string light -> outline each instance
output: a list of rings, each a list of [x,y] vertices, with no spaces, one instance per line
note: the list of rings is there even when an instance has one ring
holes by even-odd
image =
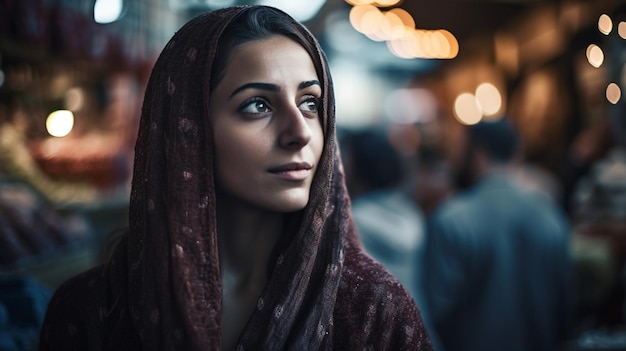
[[[603,64],[605,56],[603,51],[597,44],[591,44],[587,47],[586,56],[589,64],[597,68]],[[618,84],[613,82],[608,84],[605,90],[605,96],[609,103],[615,105],[621,100],[621,89]],[[613,28],[613,22],[610,16],[606,14],[602,14],[598,20],[598,28],[599,32],[605,35],[609,35]],[[617,28],[617,33],[622,39],[626,38],[626,23],[619,21]]]
[[[386,43],[389,50],[398,57],[408,59],[416,58],[433,59],[451,59],[457,56],[459,51],[459,45],[455,35],[444,29],[432,30],[416,29],[414,18],[405,10],[397,7],[387,11],[381,11],[378,7],[391,7],[400,1],[385,0],[372,1],[364,0],[346,0],[352,7],[349,14],[349,20],[354,29],[365,35],[372,40]]]

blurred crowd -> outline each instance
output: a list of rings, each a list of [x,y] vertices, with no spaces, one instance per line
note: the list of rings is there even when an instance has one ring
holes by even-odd
[[[626,205],[626,153],[601,131],[588,131],[578,138],[563,166],[564,174],[558,175],[535,164],[524,153],[523,142],[513,122],[505,118],[464,127],[455,140],[456,149],[449,153],[442,144],[421,138],[410,152],[400,146],[402,137],[393,127],[380,125],[341,131],[340,138],[354,218],[366,251],[388,268],[414,296],[437,350],[607,350],[625,349],[624,326],[626,319],[623,234]],[[415,126],[415,135],[425,134],[421,126]]]

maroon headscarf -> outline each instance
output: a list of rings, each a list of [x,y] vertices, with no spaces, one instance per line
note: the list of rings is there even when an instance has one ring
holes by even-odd
[[[130,208],[130,235],[128,240],[129,298],[134,323],[138,329],[153,326],[139,331],[144,349],[157,350],[183,347],[188,350],[215,349],[220,344],[221,284],[216,228],[216,206],[214,176],[214,147],[209,104],[212,66],[218,41],[226,25],[250,7],[235,7],[208,13],[192,20],[176,33],[164,49],[153,70],[146,92],[137,144]],[[325,134],[325,146],[312,187],[309,204],[300,216],[302,220],[283,234],[284,249],[278,253],[267,284],[239,342],[246,350],[263,345],[270,349],[281,349],[288,345],[311,349],[319,348],[330,328],[342,263],[342,235],[346,229],[348,202],[336,152],[334,104],[332,86],[325,59],[316,40],[304,27],[292,20],[317,50],[313,59],[323,90],[321,109]]]
[[[251,7],[232,7],[196,17],[179,30],[166,46],[156,63],[147,86],[137,142],[130,206],[130,228],[109,262],[71,279],[58,289],[49,306],[41,335],[40,350],[191,350],[220,350],[221,343],[222,292],[216,226],[216,195],[214,179],[214,150],[209,101],[212,69],[218,41],[227,25]],[[288,215],[286,229],[275,247],[268,268],[268,281],[240,337],[237,350],[328,350],[332,349],[431,350],[431,344],[414,302],[395,278],[363,252],[350,213],[350,206],[335,138],[334,97],[327,64],[316,40],[304,27],[283,13],[315,52],[310,52],[323,92],[320,108],[325,140],[324,148],[311,188],[309,201],[304,210]]]

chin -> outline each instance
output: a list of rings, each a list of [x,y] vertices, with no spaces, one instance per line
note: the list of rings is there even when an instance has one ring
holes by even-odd
[[[283,198],[277,198],[268,208],[273,211],[285,213],[294,212],[304,209],[308,203],[309,198],[307,193],[306,196],[299,196],[295,197],[291,196]]]
[[[276,205],[271,208],[273,211],[284,213],[289,213],[299,211],[305,208],[307,204],[307,202],[301,202],[303,203],[297,202],[299,203],[278,204],[274,204]]]

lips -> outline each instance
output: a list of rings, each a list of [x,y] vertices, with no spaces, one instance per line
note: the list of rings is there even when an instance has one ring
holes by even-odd
[[[277,176],[281,179],[291,181],[302,181],[308,178],[312,170],[312,166],[305,162],[300,163],[290,163],[275,167],[269,169],[268,172],[273,174]]]

